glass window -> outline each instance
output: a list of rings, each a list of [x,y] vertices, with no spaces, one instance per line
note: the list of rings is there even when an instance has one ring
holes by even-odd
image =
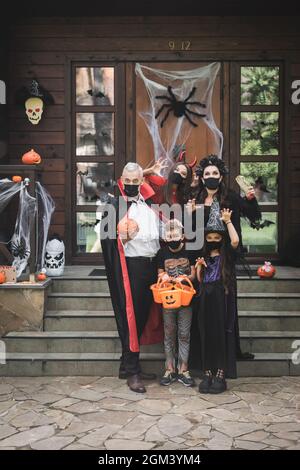
[[[244,163],[240,163],[240,174],[244,176],[247,181],[254,187],[256,197],[259,203],[263,204],[266,203],[272,203],[277,202],[278,198],[278,163],[274,162],[251,162],[247,163],[243,162]]]
[[[245,66],[241,68],[241,105],[279,105],[279,67],[269,66]]]
[[[279,151],[279,125],[278,121],[279,117],[279,112],[241,112],[241,155],[278,155]]]
[[[109,163],[79,162],[75,165],[77,170],[76,178],[77,205],[83,205],[94,204],[98,201],[105,200],[106,193],[113,193],[114,189],[114,163]]]
[[[100,233],[100,216],[95,212],[78,212],[77,215],[77,254],[86,253],[97,253],[101,252]]]
[[[242,238],[244,247],[247,248],[248,252],[255,253],[273,253],[277,252],[277,212],[262,212],[262,219],[261,223],[264,224],[264,227],[258,230],[252,228],[249,224],[245,219],[241,219]]]
[[[113,113],[76,113],[76,154],[80,156],[90,156],[101,155],[110,156],[114,154],[114,117]]]
[[[92,105],[96,106],[101,105],[114,105],[114,67],[78,67],[76,70],[76,105]]]

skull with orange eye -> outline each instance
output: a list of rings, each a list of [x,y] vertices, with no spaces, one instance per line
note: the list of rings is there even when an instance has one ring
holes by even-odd
[[[34,125],[38,124],[41,119],[43,111],[43,100],[37,97],[32,97],[28,99],[27,99],[25,103],[26,114],[30,122]]]

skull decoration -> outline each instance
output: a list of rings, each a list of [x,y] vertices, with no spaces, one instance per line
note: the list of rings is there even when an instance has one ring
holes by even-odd
[[[59,276],[63,275],[65,262],[65,248],[64,243],[61,239],[57,238],[53,238],[53,239],[47,242],[45,252],[45,262],[46,274],[49,276]]]
[[[26,114],[31,124],[35,125],[39,123],[41,119],[44,110],[44,106],[50,104],[54,104],[54,98],[46,89],[42,87],[36,79],[32,79],[30,86],[23,86],[16,91],[16,95],[15,99],[16,103],[25,107]]]
[[[31,97],[26,100],[25,104],[26,114],[30,122],[34,125],[38,124],[41,119],[43,111],[43,102],[41,98],[35,97]]]

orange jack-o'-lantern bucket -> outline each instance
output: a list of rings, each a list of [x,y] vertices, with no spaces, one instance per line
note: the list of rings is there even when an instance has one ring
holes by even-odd
[[[167,290],[164,290],[161,294],[162,304],[164,309],[173,309],[181,307],[181,296],[182,292],[180,288],[179,288],[175,285],[172,286],[172,287]]]
[[[190,303],[193,297],[196,292],[190,280],[187,276],[184,276],[184,280],[190,285],[186,285],[181,282],[175,284],[180,290],[181,288],[181,305],[184,306],[188,306]]]
[[[160,277],[156,283],[150,286],[151,291],[152,290],[154,301],[161,304],[162,302],[161,293],[172,288],[172,283],[168,282],[163,282],[161,278]]]

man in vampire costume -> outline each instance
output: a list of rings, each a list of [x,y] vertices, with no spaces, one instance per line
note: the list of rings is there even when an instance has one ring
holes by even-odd
[[[146,390],[142,380],[155,379],[155,375],[143,373],[140,366],[139,359],[140,344],[155,344],[163,341],[163,326],[160,305],[154,303],[150,286],[157,280],[157,270],[156,255],[159,249],[160,219],[157,213],[150,207],[151,197],[154,193],[153,189],[143,180],[143,170],[137,163],[129,162],[124,168],[118,184],[119,194],[115,197],[111,197],[101,219],[101,243],[111,297],[118,331],[122,347],[122,353],[119,374],[119,378],[126,379],[130,389],[143,394]]]

